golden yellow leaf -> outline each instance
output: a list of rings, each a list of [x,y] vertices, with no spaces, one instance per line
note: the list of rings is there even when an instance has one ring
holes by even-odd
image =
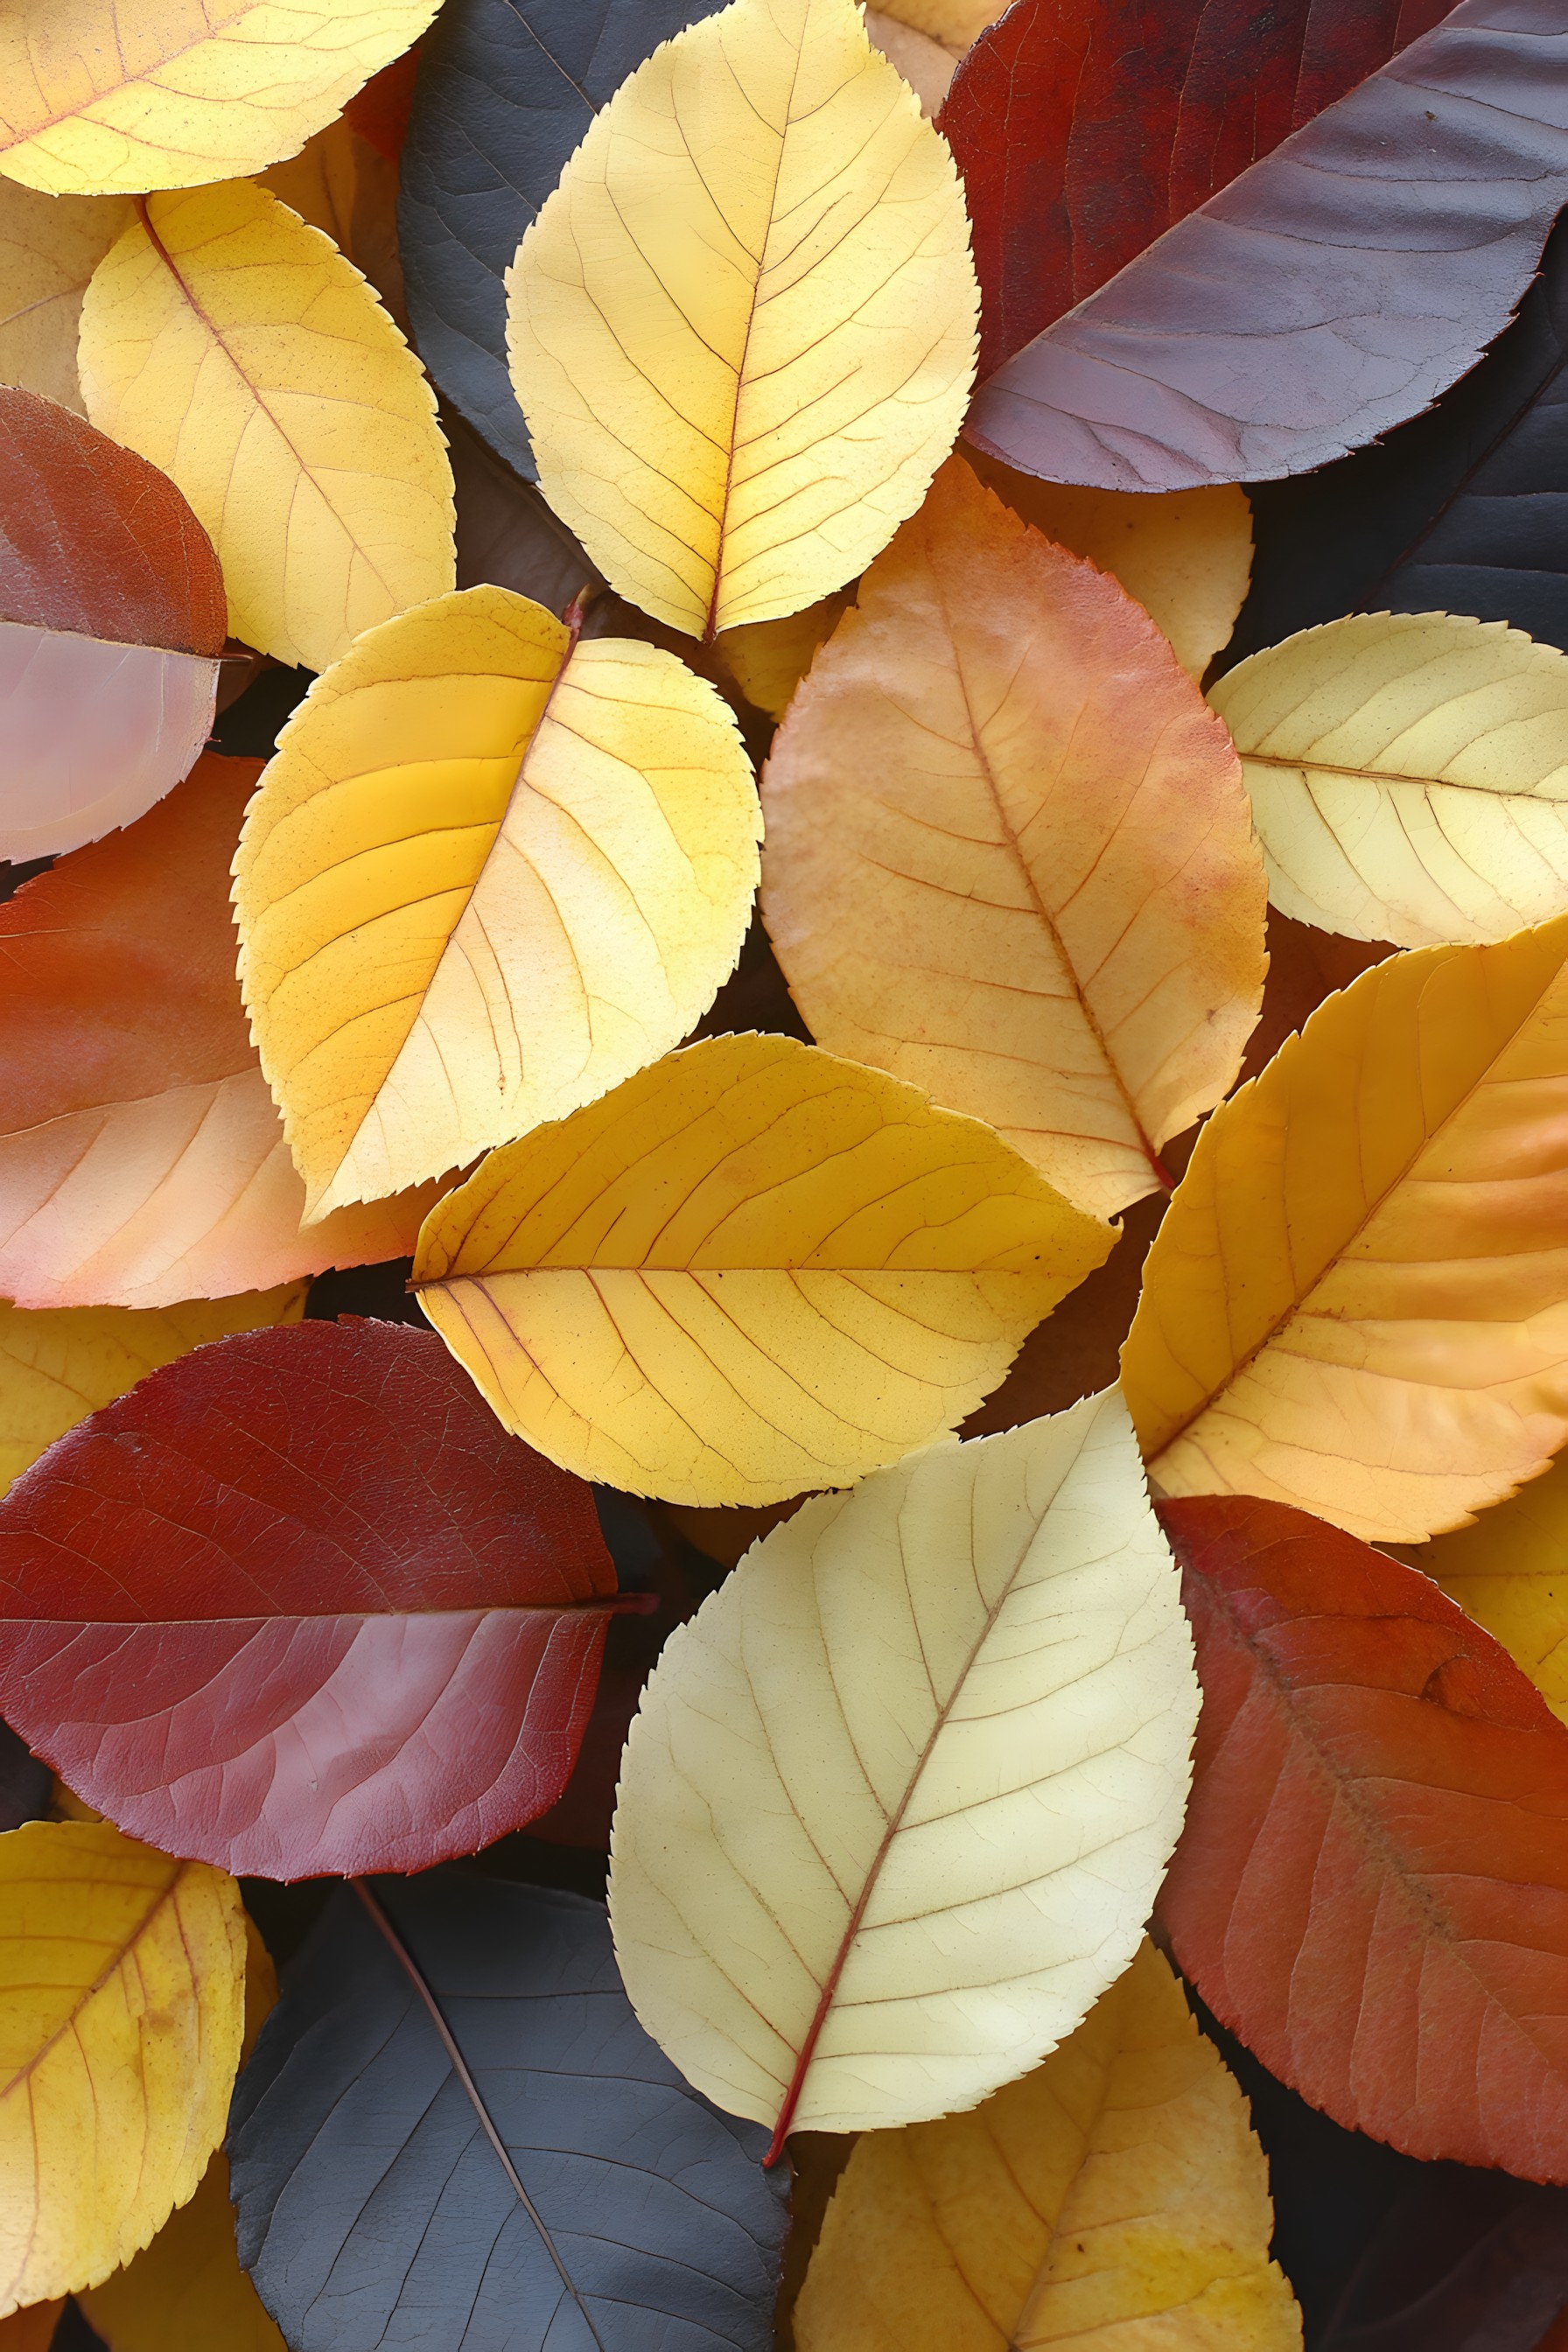
[[[1168,1494],[1245,1493],[1298,1505],[1371,1541],[1413,1541],[1458,1525],[1538,1474],[1568,1436],[1568,917],[1492,947],[1433,949],[1391,957],[1325,1003],[1263,1071],[1209,1119],[1145,1262],[1143,1293],[1122,1358],[1122,1383],[1155,1483]]]
[[[775,719],[782,719],[790,700],[818,651],[854,601],[854,590],[847,588],[781,619],[743,625],[725,632],[717,647],[747,699]]]
[[[246,1940],[237,1885],[223,1871],[163,1856],[104,1823],[35,1822],[0,1836],[0,2310],[96,2284],[148,2242],[174,2208],[191,2198],[224,2129],[241,2040]]]
[[[727,703],[670,653],[640,642],[603,638],[581,644],[545,609],[504,589],[484,585],[436,600],[368,635],[316,686],[284,731],[247,814],[235,865],[243,988],[257,1045],[308,1193],[308,1219],[438,1174],[591,1100],[681,1040],[735,965],[755,890],[761,818],[750,765]]]
[[[922,1085],[942,1103],[990,1121],[1058,1188],[1090,1212],[1106,1216],[1166,1182],[1158,1148],[1215,1103],[1234,1080],[1263,994],[1266,886],[1238,764],[1229,741],[1156,629],[1116,583],[1028,529],[955,460],[874,566],[791,704],[765,770],[763,911],[777,956],[807,1025],[823,1045]]]
[[[967,446],[963,454],[980,478],[1027,522],[1075,553],[1114,575],[1169,638],[1181,664],[1194,678],[1201,680],[1215,655],[1227,644],[1248,588],[1253,553],[1252,515],[1247,493],[1237,484],[1145,495],[1047,482],[1020,472]]]
[[[565,1467],[632,1491],[697,1504],[771,1501],[818,1486],[840,1486],[951,1427],[999,1381],[1026,1332],[1110,1252],[1116,1233],[1074,1209],[982,1124],[939,1109],[915,1089],[779,1035],[712,1038],[668,1056],[595,1104],[495,1154],[426,1219],[414,1269],[425,1310],[507,1425]]]
[[[260,184],[311,226],[329,236],[349,261],[364,275],[401,328],[406,329],[404,283],[397,242],[395,213],[399,174],[396,163],[342,115],[314,135],[298,155],[274,165],[260,177]]]
[[[950,46],[900,21],[896,15],[869,7],[865,10],[866,31],[874,47],[893,64],[916,94],[924,115],[934,120],[945,99],[963,48],[962,44]]]
[[[876,2130],[973,2106],[1067,2036],[1131,1958],[1183,1820],[1199,1696],[1176,1570],[1150,1505],[1127,1413],[1115,1390],[1000,1436],[931,1447],[841,1496],[813,1498],[763,1540],[661,1653],[623,1758],[608,1899],[619,1966],[637,2016],[690,2082],[722,2106],[773,2126],[775,2148],[792,2127]]]
[[[439,0],[11,0],[0,18],[0,173],[48,194],[125,194],[192,186],[255,173],[294,152],[370,78],[412,45],[431,21]]]
[[[221,2149],[216,2151],[192,2199],[172,2215],[148,2247],[131,2264],[78,2299],[90,2325],[112,2352],[286,2352],[285,2342],[239,2263],[226,2159]]]
[[[1443,614],[1358,614],[1300,634],[1237,665],[1209,694],[1240,750],[1268,866],[1271,902],[1292,918],[1340,934],[1411,946],[1493,941],[1568,908],[1568,656],[1502,624]]]
[[[795,2313],[796,2352],[1038,2352],[1070,2344],[1076,2352],[1120,2352],[1137,2345],[1165,2352],[1299,2352],[1301,2315],[1268,2248],[1274,2222],[1266,2168],[1239,2086],[1196,2024],[1167,1962],[1146,1942],[1129,1969],[1042,2067],[997,2093],[973,2113],[861,2138],[837,2189]]]
[[[57,1438],[79,1421],[127,1391],[147,1374],[199,1346],[237,1332],[300,1319],[308,1286],[297,1281],[268,1292],[145,1309],[99,1307],[26,1311],[0,1300],[0,1494]]]
[[[88,415],[102,430],[151,459],[177,482],[212,537],[223,567],[232,633],[282,661],[324,670],[362,631],[454,584],[452,478],[429,385],[399,331],[357,271],[318,233],[263,189],[239,183],[153,199],[98,268],[83,305],[79,364]]]
[[[1561,1717],[1568,1723],[1568,1455],[1559,1455],[1543,1475],[1522,1486],[1513,1496],[1483,1512],[1472,1525],[1436,1537],[1425,1545],[1399,1547],[1399,1556],[1435,1579],[1443,1590],[1504,1646]]]
[[[20,385],[83,414],[77,363],[79,323],[83,297],[94,269],[133,217],[130,201],[123,198],[51,198],[0,177],[0,382]]]
[[[973,374],[978,300],[962,190],[949,152],[897,70],[871,48],[855,0],[739,0],[661,46],[603,109],[521,245],[509,278],[510,365],[549,500],[616,589],[673,626],[701,635],[794,612],[852,579],[917,506],[961,424]]]

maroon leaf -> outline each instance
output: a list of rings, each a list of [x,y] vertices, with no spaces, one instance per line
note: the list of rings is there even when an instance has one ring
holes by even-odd
[[[185,1356],[69,1432],[17,1482],[0,1507],[0,1711],[84,1801],[163,1851],[268,1877],[424,1868],[521,1827],[561,1795],[592,1705],[615,1583],[588,1487],[506,1433],[436,1337],[392,1324],[352,1320],[250,1333]]]
[[[1568,34],[1560,0],[1463,0],[1447,18],[1171,229],[1112,279],[1005,362],[979,392],[965,430],[973,442],[1015,467],[1047,478],[1105,488],[1159,490],[1294,474],[1327,462],[1417,413],[1473,364],[1520,301],[1568,186]]]
[[[1255,0],[1020,0],[981,35],[960,66],[939,120],[964,180],[983,298],[981,380],[1165,232],[1446,15],[1451,0],[1284,0],[1261,10]]]

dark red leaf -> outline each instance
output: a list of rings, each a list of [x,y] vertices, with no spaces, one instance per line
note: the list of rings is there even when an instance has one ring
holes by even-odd
[[[209,538],[176,486],[158,469],[57,403],[16,387],[0,385],[0,618],[63,632],[215,657],[224,650],[227,604],[218,563]]]
[[[84,1801],[164,1851],[269,1877],[424,1868],[516,1830],[558,1799],[592,1706],[615,1582],[588,1487],[505,1433],[437,1339],[402,1326],[350,1320],[248,1333],[182,1358],[71,1431],[19,1479],[0,1507],[0,1711]]]
[[[1181,1564],[1204,1693],[1187,1822],[1159,1906],[1180,1967],[1212,2010],[1274,2073],[1337,2120],[1422,2158],[1447,2157],[1546,2181],[1568,2181],[1568,1731],[1500,1647],[1421,1574],[1298,1510],[1247,1497],[1215,1496],[1166,1502],[1160,1516]]]
[[[1322,464],[1414,415],[1465,372],[1504,325],[1529,283],[1568,184],[1568,34],[1560,0],[1464,0],[1446,20],[1262,159],[1005,362],[979,392],[966,430],[973,443],[1027,473],[1088,486],[1156,490],[1295,474]]]
[[[960,66],[939,120],[964,180],[983,298],[981,380],[1165,232],[1446,15],[1451,0],[1285,0],[1261,10],[1254,0],[1020,0],[980,36]]]

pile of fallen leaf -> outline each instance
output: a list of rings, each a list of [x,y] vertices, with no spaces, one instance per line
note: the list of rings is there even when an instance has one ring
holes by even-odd
[[[1398,2233],[1309,2343],[1359,2352],[1523,2352],[1568,2342],[1568,0],[0,0],[0,2352],[1289,2352],[1303,2334],[1237,2066],[1403,2156],[1513,2176],[1476,2221]]]

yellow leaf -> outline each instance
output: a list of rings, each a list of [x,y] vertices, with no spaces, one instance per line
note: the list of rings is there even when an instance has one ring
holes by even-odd
[[[341,116],[314,135],[298,155],[270,167],[259,183],[309,224],[329,236],[349,261],[365,276],[401,328],[406,326],[404,284],[396,235],[397,163],[359,131],[346,116]]]
[[[1145,1262],[1143,1292],[1122,1359],[1122,1383],[1154,1482],[1168,1494],[1245,1493],[1297,1505],[1373,1541],[1414,1541],[1467,1520],[1540,1473],[1568,1433],[1568,917],[1492,947],[1422,950],[1388,959],[1321,1006],[1255,1081],[1237,1092],[1208,1121]]]
[[[191,2197],[223,2132],[240,2047],[246,1944],[238,1886],[226,1874],[198,1863],[173,1860],[103,1824],[34,1822],[0,1837],[0,2310],[96,2284],[150,2241],[173,2209]]]
[[[830,2205],[795,2314],[796,2352],[1039,2352],[1069,2343],[1076,2352],[1122,2352],[1136,2345],[1168,2352],[1298,2352],[1301,2316],[1268,2248],[1273,2224],[1266,2161],[1250,2129],[1246,2101],[1215,2049],[1199,2032],[1167,1962],[1146,1942],[1128,1970],[1046,2063],[970,2114],[861,2138]]]
[[[325,669],[362,631],[453,586],[453,482],[429,385],[395,325],[332,243],[261,188],[239,183],[153,200],[97,270],[83,306],[79,364],[88,415],[102,430],[147,457],[177,482],[212,537],[223,567],[232,633],[283,662]]]
[[[1191,677],[1201,680],[1214,656],[1226,645],[1248,588],[1253,553],[1252,516],[1247,495],[1239,486],[1228,484],[1147,495],[1052,483],[1022,474],[979,451],[965,448],[964,457],[983,480],[1027,522],[1076,554],[1111,573],[1156,622]]]
[[[26,1311],[0,1300],[0,1494],[51,1444],[79,1420],[121,1395],[152,1371],[205,1343],[237,1332],[300,1319],[308,1286],[293,1282],[272,1291],[149,1309],[99,1307]]]
[[[97,266],[134,216],[126,198],[51,198],[0,178],[0,382],[16,384],[53,399],[80,415],[83,411],[78,374],[77,352],[79,316],[85,289]]]
[[[671,1635],[643,1696],[623,1760],[608,1898],[619,1966],[637,2014],[690,2082],[722,2106],[773,2126],[775,2148],[791,2128],[880,2129],[972,2106],[1063,2040],[1131,1960],[1182,1822],[1199,1697],[1177,1572],[1150,1506],[1125,1409],[1112,1390],[1055,1416],[988,1439],[933,1447],[840,1496],[813,1498],[753,1549],[692,1621]]]
[[[789,709],[764,772],[763,919],[805,1024],[823,1045],[923,1086],[942,1104],[986,1119],[1079,1206],[1108,1215],[1166,1182],[1158,1148],[1215,1103],[1234,1080],[1263,994],[1266,884],[1237,762],[1228,740],[1148,618],[1114,583],[1028,529],[955,460],[943,468],[924,507],[873,566]]]
[[[226,2159],[221,2149],[215,2153],[192,2200],[171,2216],[153,2241],[130,2265],[78,2299],[92,2327],[112,2352],[286,2352],[285,2342],[239,2263]]]
[[[747,699],[776,720],[783,719],[789,702],[818,651],[854,601],[854,591],[847,588],[781,619],[743,625],[725,632],[717,647]]]
[[[762,1502],[852,1479],[951,1427],[999,1381],[1026,1332],[1110,1252],[1116,1233],[1072,1208],[984,1126],[936,1108],[918,1090],[781,1036],[715,1037],[668,1057],[588,1108],[494,1155],[426,1219],[415,1265],[425,1310],[507,1425],[561,1465],[629,1490],[695,1504]]]
[[[1559,1455],[1543,1475],[1522,1486],[1513,1496],[1483,1512],[1472,1525],[1439,1536],[1424,1545],[1400,1547],[1400,1557],[1425,1572],[1503,1645],[1560,1717],[1568,1723],[1568,1455]]]
[[[548,499],[615,587],[658,617],[695,635],[789,614],[856,575],[918,504],[961,424],[973,374],[978,300],[962,189],[948,152],[896,69],[872,49],[854,0],[736,0],[660,47],[603,109],[521,245],[509,278],[510,363]]]
[[[543,608],[502,588],[483,585],[432,602],[366,635],[315,688],[284,731],[247,814],[235,865],[243,986],[258,1047],[308,1193],[308,1218],[438,1174],[593,1099],[681,1040],[735,964],[755,890],[761,818],[750,765],[727,704],[668,651],[608,637],[580,644]]]
[[[438,0],[10,0],[0,20],[0,173],[50,194],[126,194],[196,185],[254,173],[295,152],[366,80],[417,40],[436,13]]]
[[[1447,614],[1358,614],[1303,632],[1237,665],[1209,695],[1239,748],[1268,864],[1271,901],[1291,918],[1351,937],[1418,947],[1453,941],[1490,942],[1568,908],[1568,656],[1500,623]]]

